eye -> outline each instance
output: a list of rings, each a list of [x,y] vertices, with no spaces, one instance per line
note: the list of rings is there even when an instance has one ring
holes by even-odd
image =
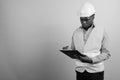
[[[89,19],[85,18],[80,18],[81,21],[89,21]]]

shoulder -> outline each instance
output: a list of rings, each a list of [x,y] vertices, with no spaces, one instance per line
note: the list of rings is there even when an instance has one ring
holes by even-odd
[[[103,26],[97,26],[97,28],[96,26],[97,30],[102,32],[104,34],[102,35],[107,35],[106,28]]]
[[[103,34],[103,38],[105,38],[109,39],[109,37],[106,30],[106,27],[102,26],[96,26],[97,32],[101,32],[99,33]]]
[[[105,30],[104,26],[99,26],[95,25],[95,30],[94,31],[99,34],[103,34],[104,35]]]
[[[73,31],[73,35],[71,36],[74,36],[78,34],[82,33],[82,29],[83,28],[79,27]]]
[[[95,25],[95,28],[99,31],[104,31],[105,30],[104,26],[101,26]]]
[[[79,27],[76,29],[75,30],[73,33],[82,32],[82,28],[80,27]]]

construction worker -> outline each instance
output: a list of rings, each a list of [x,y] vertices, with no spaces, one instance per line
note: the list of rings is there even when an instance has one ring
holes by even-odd
[[[108,59],[109,59],[110,55],[111,56],[108,49],[108,37],[107,33],[106,33],[104,28],[101,26],[95,25],[94,22],[95,15],[96,11],[95,13],[95,8],[91,3],[87,2],[86,2],[81,9],[80,14],[80,16],[81,26],[74,31],[73,33],[71,47],[72,50],[77,50],[81,53],[87,56],[84,57],[80,56],[76,56],[75,62],[76,64],[75,70],[76,72],[76,79],[79,80],[104,80],[104,61]],[[65,47],[63,47],[63,49],[67,49],[69,47],[67,46]]]

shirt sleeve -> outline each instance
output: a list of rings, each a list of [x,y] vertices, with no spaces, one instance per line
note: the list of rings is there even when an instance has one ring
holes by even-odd
[[[101,49],[100,50],[101,54],[92,58],[93,64],[95,64],[106,60],[109,59],[109,58],[111,55],[108,49],[109,44],[108,46],[109,40],[107,33],[104,31],[104,34],[102,42]]]

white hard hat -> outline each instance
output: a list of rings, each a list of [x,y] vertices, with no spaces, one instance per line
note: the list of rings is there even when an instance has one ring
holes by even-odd
[[[80,17],[88,17],[92,15],[93,14],[95,14],[95,8],[91,3],[87,2],[86,2],[81,9],[80,13]]]

